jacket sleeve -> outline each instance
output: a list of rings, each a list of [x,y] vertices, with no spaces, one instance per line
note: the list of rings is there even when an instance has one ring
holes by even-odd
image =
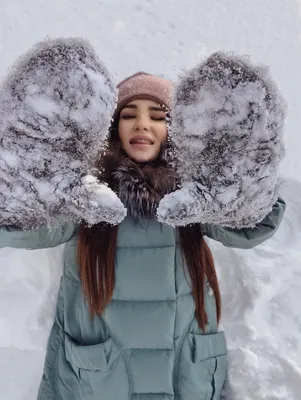
[[[228,247],[244,249],[251,249],[272,237],[278,229],[283,218],[286,206],[285,202],[282,198],[278,198],[277,202],[274,205],[271,212],[258,224],[253,228],[236,229],[205,224],[202,225],[202,230],[204,235],[217,241],[221,242],[224,246]]]
[[[13,226],[8,226],[0,227],[0,248],[7,247],[29,249],[38,249],[54,247],[67,242],[72,239],[75,234],[77,230],[77,225],[69,224],[66,223],[60,226],[52,227],[46,226],[36,230],[27,230],[25,231]]]

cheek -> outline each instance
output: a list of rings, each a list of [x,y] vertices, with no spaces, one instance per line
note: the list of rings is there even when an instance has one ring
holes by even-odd
[[[118,126],[118,135],[120,140],[123,146],[126,142],[126,140],[128,136],[128,130],[127,125],[121,122],[120,122]]]
[[[167,140],[168,132],[167,128],[165,125],[160,131],[159,136],[158,134],[161,143],[163,143]]]

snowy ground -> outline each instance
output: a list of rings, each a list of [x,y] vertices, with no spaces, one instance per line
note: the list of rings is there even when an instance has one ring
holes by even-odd
[[[282,226],[272,239],[255,249],[246,251],[223,248],[220,244],[209,241],[217,262],[223,298],[223,327],[227,332],[230,366],[228,395],[227,400],[301,400],[301,291],[301,160],[299,156],[301,145],[300,129],[301,125],[301,23],[301,0],[191,0],[187,2],[176,0],[84,0],[54,0],[47,2],[36,0],[0,0],[0,78],[19,53],[25,51],[35,42],[47,36],[83,36],[91,41],[117,81],[139,70],[160,74],[175,80],[183,68],[190,67],[199,59],[217,49],[230,50],[251,55],[253,60],[271,65],[272,74],[279,84],[288,102],[289,109],[286,131],[287,156],[282,166],[282,175],[286,181],[281,194],[287,202],[287,210]],[[34,400],[42,373],[47,337],[52,321],[61,268],[62,247],[50,250],[33,251],[1,249],[0,256],[0,400]]]
[[[286,181],[283,193],[287,202],[287,211],[281,227],[275,236],[264,244],[250,251],[234,249],[224,249],[221,245],[210,240],[210,246],[214,253],[215,260],[218,265],[223,304],[223,328],[227,333],[230,367],[229,376],[232,389],[229,393],[229,398],[234,400],[253,400],[257,399],[280,400],[301,400],[301,318],[300,303],[301,295],[300,291],[301,285],[301,209],[300,205],[301,191],[301,181]]]

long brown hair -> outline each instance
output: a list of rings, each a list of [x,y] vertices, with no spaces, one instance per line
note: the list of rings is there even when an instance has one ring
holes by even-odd
[[[115,285],[115,263],[118,227],[102,222],[90,227],[83,223],[80,225],[77,252],[77,258],[79,265],[82,288],[86,298],[92,316],[101,315],[112,299]],[[190,276],[192,293],[196,308],[195,314],[199,327],[204,331],[208,320],[205,305],[205,296],[206,278],[213,291],[215,298],[217,314],[217,322],[219,322],[221,313],[221,300],[218,282],[212,254],[203,237],[200,224],[194,224],[179,228],[180,244],[186,267]],[[106,181],[112,189],[116,190],[112,176],[112,172],[122,157],[122,151],[118,135],[118,121],[114,122],[110,132],[108,149],[105,156],[100,159],[97,169],[102,180]]]

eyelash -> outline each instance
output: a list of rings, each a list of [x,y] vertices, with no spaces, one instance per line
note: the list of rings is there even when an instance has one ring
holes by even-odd
[[[151,117],[151,119],[157,121],[161,121],[166,120],[166,117]],[[129,115],[128,115],[121,116],[121,119],[126,119],[124,120],[135,118],[136,116]]]

